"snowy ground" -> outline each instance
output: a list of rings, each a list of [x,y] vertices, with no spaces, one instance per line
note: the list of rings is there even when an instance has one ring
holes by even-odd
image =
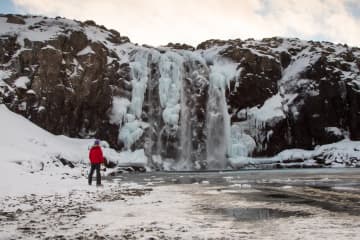
[[[141,196],[152,189],[139,188],[136,186],[122,186],[110,184],[103,188],[90,187],[80,190],[71,190],[67,193],[63,192],[54,194],[32,194],[20,196],[5,197],[0,199],[0,239],[96,239],[101,239],[98,230],[101,230],[102,222],[98,219],[97,223],[92,226],[83,225],[80,220],[91,212],[100,210],[96,205],[98,202],[123,201],[128,197],[135,196]],[[101,232],[102,239],[108,236]],[[116,238],[116,234],[112,237]]]
[[[0,177],[0,239],[338,239],[360,239],[360,170],[355,168],[351,169],[315,169],[227,172],[125,174],[115,179],[107,178],[102,188],[87,185],[88,158],[87,154],[93,140],[70,139],[64,136],[55,136],[36,126],[26,119],[8,110],[4,105],[0,103],[0,146],[2,170]],[[104,153],[107,158],[122,165],[127,163],[146,164],[143,151],[118,153],[104,144]],[[71,162],[75,168],[61,164],[61,158]],[[352,143],[353,154],[358,154],[356,143]],[[339,146],[351,146],[340,142],[335,149],[339,150]],[[350,153],[349,148],[343,148],[344,153]]]
[[[103,211],[90,213],[83,221],[84,224],[96,224],[98,218],[104,217],[104,232],[114,234],[122,232],[130,239],[300,239],[360,239],[360,208],[358,204],[360,200],[360,170],[336,170],[259,171],[219,173],[160,174],[125,177],[122,181],[135,181],[153,188],[152,192],[140,198],[135,198],[122,205],[121,202],[103,203],[98,205]]]
[[[2,198],[0,202],[0,239],[47,239],[223,239],[360,239],[360,169],[328,169],[326,170],[307,170],[257,171],[214,173],[168,173],[124,175],[120,178],[105,183],[105,188],[88,187],[84,190],[74,190],[62,194],[14,196]]]

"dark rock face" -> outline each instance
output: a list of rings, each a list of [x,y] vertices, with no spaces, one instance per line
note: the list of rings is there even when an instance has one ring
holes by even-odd
[[[305,148],[310,148],[320,144],[325,144],[337,141],[343,139],[347,130],[350,138],[356,140],[360,139],[357,137],[358,127],[351,128],[351,125],[355,126],[354,122],[356,118],[357,114],[352,111],[356,105],[350,99],[357,98],[358,93],[354,92],[354,88],[350,87],[352,79],[343,79],[341,71],[334,71],[334,65],[339,65],[338,61],[335,63],[329,62],[329,57],[320,57],[315,63],[302,73],[301,78],[307,79],[311,79],[311,84],[304,89],[299,89],[302,96],[300,107],[300,111],[297,119],[290,117],[293,140],[292,144],[298,147]],[[327,130],[328,127],[335,127],[343,130],[343,135],[335,135]],[[318,91],[314,96],[310,91]],[[359,76],[357,71],[354,76]],[[348,71],[346,68],[341,70]]]
[[[232,64],[237,71],[227,79],[229,83],[224,87],[227,109],[230,119],[229,128],[238,125],[242,135],[252,139],[256,146],[247,153],[254,156],[266,156],[273,155],[287,148],[300,148],[311,149],[318,145],[330,143],[346,138],[360,141],[360,49],[323,42],[307,42],[293,39],[270,38],[259,41],[251,40],[209,40],[200,44],[196,49],[186,44],[169,44],[159,49],[131,44],[128,38],[91,21],[83,23],[60,19],[37,18],[32,24],[27,23],[27,18],[13,15],[1,15],[5,22],[20,27],[18,32],[2,34],[0,40],[0,103],[4,103],[12,110],[23,115],[38,125],[53,133],[85,138],[94,137],[106,140],[118,150],[126,148],[127,140],[119,137],[123,128],[128,126],[131,138],[130,150],[144,149],[145,153],[154,164],[156,155],[164,159],[181,159],[202,165],[202,161],[206,158],[207,139],[215,136],[207,136],[207,107],[212,75],[216,75],[218,79],[227,78],[227,66]],[[116,96],[129,103],[118,113],[121,119],[113,120]],[[51,28],[56,28],[56,33],[43,39],[31,39],[27,33],[38,34]],[[177,101],[169,105],[160,102],[163,91],[169,91],[168,102]],[[220,58],[230,62],[220,66],[216,61]],[[163,61],[164,54],[169,55],[173,62]],[[139,104],[141,114],[136,114],[134,109]],[[219,66],[226,70],[217,72]],[[177,119],[177,123],[169,123],[173,119]],[[230,130],[230,138],[235,133]],[[20,79],[26,83],[19,84]],[[221,92],[223,87],[217,86]]]
[[[55,38],[41,42],[25,39],[24,44],[25,50],[21,51],[19,55],[14,58],[14,54],[20,47],[16,40],[16,35],[0,40],[0,49],[7,54],[2,54],[2,63],[10,62],[11,70],[15,69],[15,74],[5,82],[12,85],[18,76],[28,76],[30,80],[27,89],[17,90],[9,106],[12,110],[22,114],[38,125],[55,134],[62,134],[74,137],[94,137],[106,139],[114,146],[118,146],[117,135],[118,128],[109,123],[108,112],[111,108],[113,92],[119,92],[117,84],[121,67],[117,62],[109,63],[107,57],[110,55],[107,48],[101,43],[90,41],[82,31],[71,31],[69,35],[60,35]],[[91,49],[90,53],[79,54],[80,51],[87,48]],[[21,103],[26,103],[26,107],[21,109]]]
[[[16,42],[16,36],[7,35],[5,38],[1,40],[0,51],[0,63],[3,64],[4,64],[10,61],[11,58],[20,47]]]
[[[225,50],[222,55],[231,59],[236,62],[240,63],[238,67],[242,69],[238,85],[237,82],[232,82],[231,90],[228,97],[229,104],[232,108],[236,108],[239,110],[249,107],[253,107],[260,104],[264,104],[265,100],[276,94],[278,91],[277,81],[281,78],[281,67],[277,59],[264,56],[260,56],[254,53],[252,53],[250,49],[243,49],[238,47],[238,45],[233,45]],[[235,119],[232,120],[236,121],[236,115],[234,115]]]
[[[168,47],[173,49],[186,50],[193,51],[196,49],[193,46],[185,44],[175,43],[169,43],[164,47]]]
[[[7,23],[20,24],[25,24],[25,22],[21,16],[11,15],[7,15],[7,21],[6,21]]]

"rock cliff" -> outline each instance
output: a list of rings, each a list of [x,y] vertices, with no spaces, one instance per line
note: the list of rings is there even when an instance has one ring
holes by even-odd
[[[191,169],[227,168],[229,159],[241,156],[272,156],[287,148],[313,149],[318,145],[328,144],[343,139],[360,140],[360,49],[345,45],[274,37],[260,40],[208,40],[195,47],[184,44],[171,43],[161,47],[141,46],[131,43],[129,39],[114,30],[109,30],[90,21],[82,22],[59,18],[13,15],[0,15],[0,103],[4,103],[13,111],[21,114],[52,133],[85,138],[95,137],[108,141],[112,147],[122,151],[140,149],[144,150],[154,168]]]

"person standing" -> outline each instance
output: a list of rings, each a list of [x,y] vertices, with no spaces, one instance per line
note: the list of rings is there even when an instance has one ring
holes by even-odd
[[[92,183],[92,177],[95,170],[96,172],[96,184],[97,186],[101,186],[101,182],[100,167],[101,163],[105,162],[104,161],[103,153],[101,148],[100,146],[100,142],[99,140],[95,140],[94,144],[91,148],[89,153],[89,157],[91,165],[90,174],[89,172],[88,181],[89,185],[93,184]]]

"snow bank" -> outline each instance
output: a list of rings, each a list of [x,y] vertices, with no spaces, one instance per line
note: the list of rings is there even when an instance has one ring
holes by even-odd
[[[54,183],[60,180],[64,173],[69,174],[66,181],[57,184],[67,186],[70,182],[74,183],[72,177],[77,177],[81,176],[81,168],[76,168],[62,167],[61,163],[57,158],[63,158],[73,162],[75,164],[87,161],[88,147],[92,142],[92,140],[85,140],[71,139],[64,136],[55,136],[40,128],[21,116],[10,111],[2,104],[0,104],[0,130],[1,134],[0,143],[0,151],[2,155],[1,159],[3,172],[0,176],[0,195],[8,195],[14,193],[19,193],[37,191],[45,191],[49,190],[48,183],[50,182]],[[51,179],[50,175],[58,177]]]
[[[260,166],[264,164],[280,164],[285,167],[288,164],[298,163],[302,165],[331,167],[360,167],[360,141],[353,141],[347,139],[334,143],[320,146],[313,150],[293,149],[284,150],[275,156],[267,158],[254,158],[243,156],[229,158],[229,162],[232,167],[237,168]]]
[[[20,163],[28,160],[38,162],[43,160],[40,159],[60,154],[65,158],[75,162],[81,161],[88,154],[81,154],[83,149],[86,153],[88,147],[92,142],[92,140],[71,139],[64,136],[55,136],[35,125],[23,117],[12,112],[6,108],[4,104],[0,104],[0,125],[2,136],[0,143],[1,152],[6,156],[5,161],[10,162],[15,162]]]
[[[0,174],[0,197],[8,195],[32,193],[43,193],[63,191],[68,191],[77,187],[86,188],[87,181],[86,180],[89,162],[88,157],[88,151],[94,141],[93,139],[74,139],[63,136],[56,136],[37,126],[25,118],[8,110],[4,104],[0,104],[0,130],[1,134],[0,143],[2,174]],[[124,164],[144,166],[147,162],[143,150],[132,152],[119,153],[112,149],[108,148],[106,142],[102,142],[105,157],[112,161]],[[70,161],[75,167],[71,168],[62,164],[60,158]]]
[[[262,122],[267,123],[273,122],[277,122],[282,119],[286,118],[286,117],[282,109],[283,108],[282,103],[282,99],[279,93],[270,98],[265,101],[264,105],[260,108],[255,107],[250,109],[248,112],[249,117],[254,119],[254,121]]]

